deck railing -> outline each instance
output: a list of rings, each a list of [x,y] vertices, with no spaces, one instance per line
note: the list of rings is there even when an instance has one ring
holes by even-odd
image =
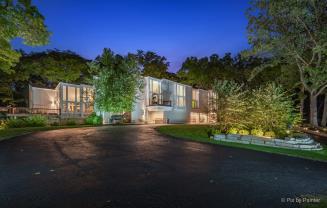
[[[56,109],[40,108],[36,108],[18,107],[8,107],[6,111],[4,111],[4,108],[1,109],[2,111],[10,115],[14,115],[29,114],[41,114],[54,115],[58,115],[60,113],[60,109]]]
[[[34,114],[51,115],[61,115],[70,116],[68,115],[77,116],[83,116],[81,117],[87,116],[94,112],[94,110],[92,109],[84,109],[84,111],[83,113],[79,112],[65,112],[61,114],[61,113],[60,109],[56,109],[50,108],[52,109],[47,108],[43,108],[39,107],[35,108],[21,107],[0,107],[0,113],[4,114],[8,116],[26,116],[30,114]]]

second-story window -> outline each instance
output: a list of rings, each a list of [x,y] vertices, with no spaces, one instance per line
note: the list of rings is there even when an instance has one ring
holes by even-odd
[[[155,80],[152,80],[151,78],[150,83],[150,105],[161,105],[162,103],[161,87],[161,83],[159,81]]]
[[[176,103],[178,107],[184,107],[185,105],[185,86],[177,84],[176,87],[177,87],[176,92]]]
[[[199,108],[199,90],[197,89],[192,89],[192,108],[194,108],[192,109]]]

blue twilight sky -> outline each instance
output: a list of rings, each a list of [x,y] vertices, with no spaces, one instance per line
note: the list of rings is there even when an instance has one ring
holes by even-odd
[[[225,52],[230,52],[234,55],[238,52],[248,47],[246,32],[247,21],[245,14],[248,4],[248,0],[123,0],[32,0],[45,17],[46,24],[52,33],[50,44],[44,47],[30,47],[22,45],[20,40],[14,40],[13,44],[16,49],[21,48],[27,51],[39,51],[56,48],[62,50],[71,50],[89,59],[93,59],[102,52],[103,47],[111,48],[115,53],[124,54],[134,52],[138,49],[154,51],[166,57],[170,63],[170,71],[177,71],[187,56],[206,56],[216,53],[222,56]]]

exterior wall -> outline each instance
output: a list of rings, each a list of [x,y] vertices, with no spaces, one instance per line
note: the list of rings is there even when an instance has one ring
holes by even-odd
[[[192,99],[193,101],[192,92],[192,87],[190,86],[174,82],[169,80],[163,79],[158,79],[150,77],[145,77],[144,80],[145,85],[143,92],[143,99],[135,104],[134,112],[133,110],[132,115],[132,122],[139,123],[143,121],[146,123],[188,123],[192,121],[191,116],[194,117],[195,112],[197,119],[192,123],[204,123],[208,122],[208,91],[204,90],[199,90],[198,105],[196,109],[192,108]],[[160,85],[160,89],[156,89],[158,84]]]
[[[141,92],[138,92],[137,95],[137,99],[135,105],[134,103],[133,111],[131,113],[131,123],[144,123],[145,121],[145,93]]]
[[[83,117],[90,114],[93,110],[93,87],[88,85],[79,85],[64,83],[59,83],[55,89],[38,88],[30,86],[29,89],[29,107],[33,113],[37,113],[58,114],[62,117]]]
[[[58,112],[59,106],[58,95],[58,91],[56,90],[48,89],[29,86],[29,107],[33,112],[34,113],[42,113],[57,114]]]
[[[198,89],[194,89],[190,86],[178,83],[165,79],[158,79],[150,77],[144,77],[144,89],[136,94],[137,99],[132,112],[130,112],[130,118],[132,123],[205,123],[211,121],[208,119],[209,101],[209,91]],[[58,112],[62,118],[77,117],[84,117],[94,111],[99,115],[103,115],[103,123],[107,125],[113,113],[107,112],[100,112],[92,108],[94,88],[88,85],[80,85],[65,83],[59,83],[55,90],[30,87],[30,108],[38,106],[45,108],[61,109]],[[193,103],[196,99],[196,105]]]

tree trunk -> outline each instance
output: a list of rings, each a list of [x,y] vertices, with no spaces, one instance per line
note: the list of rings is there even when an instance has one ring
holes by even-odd
[[[300,98],[300,110],[301,118],[304,119],[304,107],[305,95],[305,91],[303,86],[301,86],[301,92],[299,96]]]
[[[315,94],[311,93],[310,96],[310,124],[313,126],[318,126],[318,121],[317,114],[318,116],[317,110],[318,112],[317,103],[317,96]]]
[[[324,103],[324,107],[322,119],[321,124],[321,126],[326,127],[327,121],[327,91],[325,94]]]

